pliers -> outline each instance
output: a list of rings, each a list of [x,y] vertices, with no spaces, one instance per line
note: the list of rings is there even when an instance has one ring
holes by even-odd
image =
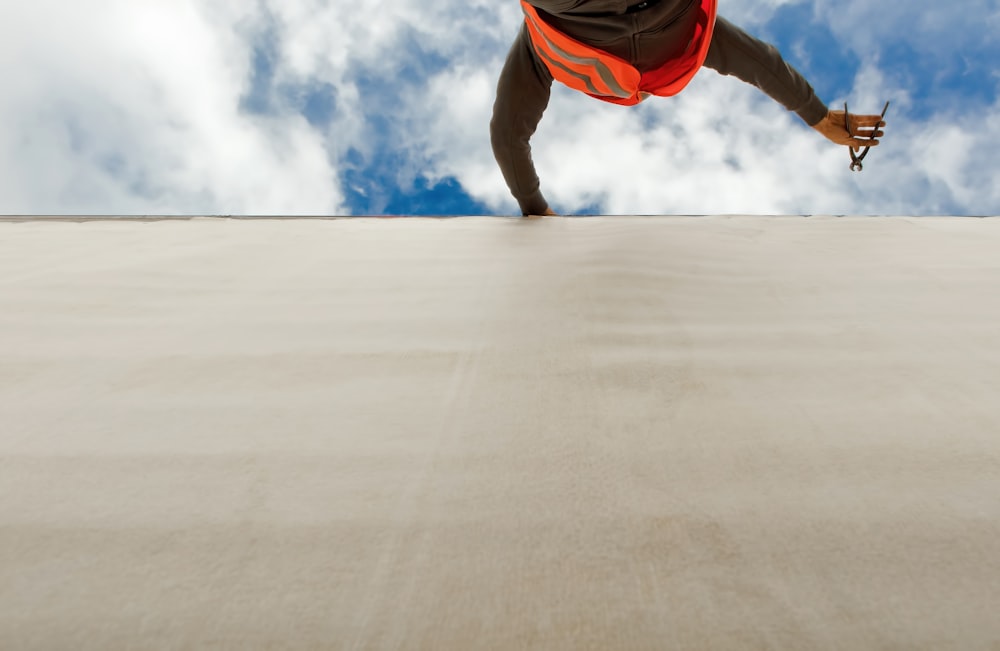
[[[849,151],[852,161],[850,167],[851,171],[855,171],[859,172],[863,170],[862,162],[870,149],[870,146],[865,147],[861,154],[856,154],[854,148],[849,146]],[[845,128],[849,136],[853,138],[854,135],[851,129],[847,104],[845,101],[844,109]],[[890,103],[891,102],[887,101],[880,116],[884,118]],[[869,140],[874,140],[878,131],[878,124],[873,130]]]

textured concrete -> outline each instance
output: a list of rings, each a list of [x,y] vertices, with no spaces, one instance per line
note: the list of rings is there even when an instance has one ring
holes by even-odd
[[[0,222],[0,649],[906,649],[1000,650],[1000,219],[918,218],[615,218],[525,220],[503,219],[282,221]]]

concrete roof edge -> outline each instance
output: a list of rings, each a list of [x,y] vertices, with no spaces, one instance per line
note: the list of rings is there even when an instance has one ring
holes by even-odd
[[[301,215],[70,215],[0,215],[0,222],[82,222],[105,221],[138,221],[142,222],[207,220],[264,221],[373,219],[464,219],[469,218],[522,219],[518,216],[504,215]],[[582,219],[598,217],[659,218],[794,218],[802,219],[813,218],[902,218],[911,219],[934,218],[964,218],[979,219],[996,218],[1000,215],[830,215],[823,214],[789,215],[730,214],[694,215],[665,215],[574,215],[558,216],[553,218]]]

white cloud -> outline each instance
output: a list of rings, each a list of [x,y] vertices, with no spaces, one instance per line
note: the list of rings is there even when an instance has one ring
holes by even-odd
[[[337,179],[322,143],[299,115],[259,118],[241,114],[238,107],[250,76],[248,43],[235,31],[238,24],[253,17],[237,8],[216,5],[210,13],[194,1],[164,0],[138,3],[119,0],[93,0],[82,4],[39,0],[32,3],[5,3],[0,12],[0,55],[5,89],[0,99],[0,119],[5,127],[0,138],[0,212],[228,213],[327,212],[343,210]]]
[[[1000,5],[994,0],[964,0],[960,3],[945,3],[928,0],[914,0],[904,3],[881,3],[876,6],[862,0],[848,0],[840,3],[815,2],[815,10],[819,19],[829,25],[841,43],[866,56],[876,51],[886,42],[909,42],[918,51],[929,54],[950,53],[965,46],[970,39],[973,45],[982,45],[984,41],[995,40],[995,33],[985,27],[991,22],[996,23],[1000,14]]]
[[[457,177],[467,192],[489,205],[497,207],[504,206],[512,201],[493,157],[489,141],[489,126],[496,83],[496,73],[503,62],[499,57],[482,66],[461,65],[444,71],[432,78],[426,88],[414,89],[406,98],[407,105],[411,107],[408,126],[403,131],[407,148],[420,152],[425,165],[419,172],[433,183],[445,177]]]

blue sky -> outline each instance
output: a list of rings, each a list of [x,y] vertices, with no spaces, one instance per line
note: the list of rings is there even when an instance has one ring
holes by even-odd
[[[517,3],[480,0],[359,0],[350,14],[339,1],[263,0],[253,3],[194,0],[93,0],[80,7],[51,0],[5,4],[0,10],[0,60],[7,90],[0,99],[0,213],[171,214],[515,214],[515,209],[489,149],[488,124],[497,74],[521,21]],[[1000,214],[1000,119],[997,100],[1000,18],[997,0],[968,0],[960,10],[923,0],[890,7],[852,0],[832,4],[802,0],[750,0],[720,4],[720,13],[778,47],[833,108],[847,100],[855,111],[877,111],[891,99],[888,134],[860,176],[849,173],[847,152],[831,145],[757,90],[706,69],[680,97],[648,101],[633,109],[612,106],[558,89],[532,143],[543,189],[555,209],[567,214]]]

